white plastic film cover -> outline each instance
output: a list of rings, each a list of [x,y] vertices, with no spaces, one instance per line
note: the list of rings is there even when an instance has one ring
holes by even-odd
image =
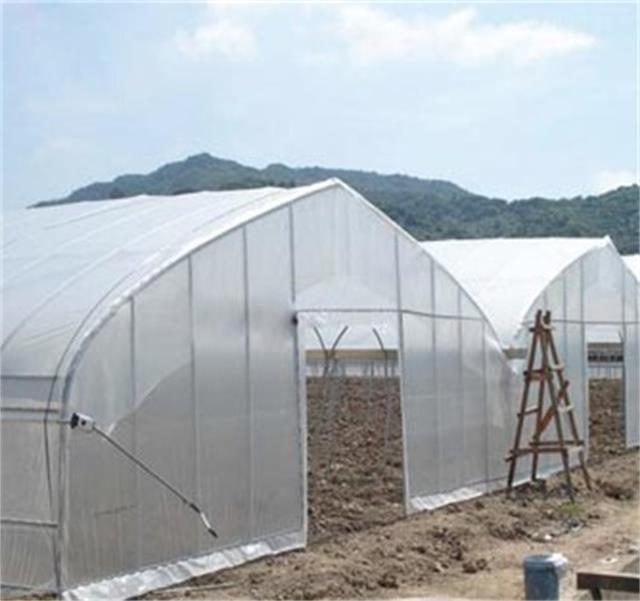
[[[251,473],[251,434],[249,384],[246,376],[248,363],[246,313],[245,270],[243,232],[238,230],[196,253],[192,258],[193,272],[195,376],[197,412],[197,433],[198,499],[203,510],[218,530],[219,540],[214,542],[205,532],[200,537],[199,549],[203,551],[216,547],[234,546],[251,539],[250,525]]]
[[[640,390],[640,370],[631,368],[634,364],[636,366],[640,365],[640,328],[637,323],[626,325],[624,331],[625,375],[625,440],[627,447],[637,447],[640,443],[640,395],[638,391]]]
[[[556,327],[556,343],[570,383],[570,396],[575,407],[580,436],[588,443],[588,396],[587,335],[591,340],[609,339],[612,332],[621,337],[625,330],[624,342],[625,404],[627,445],[632,445],[637,427],[632,417],[637,415],[640,393],[638,372],[640,367],[635,349],[639,345],[637,330],[638,316],[634,309],[634,299],[638,294],[637,284],[609,239],[505,239],[428,242],[423,245],[448,267],[481,306],[500,336],[503,346],[508,350],[521,350],[527,347],[529,336],[526,326],[533,322],[537,309],[550,310]],[[521,373],[523,362],[512,361],[512,368]],[[544,465],[550,466],[553,459],[546,459]]]
[[[454,275],[463,287],[480,306],[497,332],[504,347],[509,347],[527,315],[528,310],[537,298],[557,275],[579,258],[594,249],[602,249],[612,245],[608,238],[594,239],[580,238],[498,239],[448,240],[421,243],[425,248]]]
[[[399,250],[402,306],[408,311],[402,317],[404,346],[402,356],[403,409],[406,427],[405,437],[408,485],[408,509],[412,511],[436,507],[453,501],[471,497],[502,484],[506,474],[504,457],[509,447],[512,424],[510,417],[511,373],[492,330],[474,303],[442,267],[434,263],[426,253],[421,255],[410,245],[400,239]]]
[[[45,458],[45,446],[43,412],[17,412],[3,411],[0,439],[1,443],[1,481],[2,533],[1,539],[2,577],[3,586],[21,591],[27,582],[30,587],[47,590],[55,586],[54,542],[56,535],[54,524],[58,508],[57,463],[59,426],[53,425],[48,428],[49,449],[52,455],[51,489],[49,489]]]
[[[46,395],[34,382],[56,383],[54,398],[64,390],[62,413],[87,412],[111,437],[204,509],[220,538],[211,537],[192,510],[95,433],[66,430],[66,445],[61,445],[63,491],[53,490],[63,521],[45,536],[10,535],[3,505],[3,570],[23,586],[54,586],[56,559],[51,541],[61,542],[61,586],[68,598],[125,597],[268,554],[304,545],[306,521],[306,427],[296,314],[322,318],[335,327],[337,317],[359,328],[388,324],[401,356],[406,505],[410,511],[441,505],[501,485],[513,426],[513,377],[493,330],[473,300],[412,239],[342,183],[333,181],[299,189],[204,193],[171,198],[142,198],[39,210],[13,223],[12,279],[2,290],[10,300],[12,327],[3,349],[14,372],[3,370],[3,390],[10,388],[20,402]],[[43,464],[33,455],[36,466],[19,490],[41,492]],[[53,440],[50,467],[57,484],[58,444]],[[20,439],[10,431],[8,457],[19,451]],[[58,279],[46,281],[42,273],[55,266]],[[34,293],[40,302],[20,304],[20,297]],[[26,554],[34,554],[30,562],[16,562]],[[36,432],[33,448],[43,448]],[[57,506],[46,519],[57,520]],[[30,520],[40,508],[30,508]]]
[[[249,347],[250,351],[249,368],[252,467],[251,512],[250,521],[253,538],[262,538],[272,534],[302,532],[303,522],[301,440],[296,371],[297,351],[294,345],[296,326],[293,317],[289,219],[287,211],[281,210],[249,225],[246,232],[247,259]]]
[[[361,308],[395,310],[397,306],[395,276],[394,228],[362,203],[349,201],[349,194],[345,189],[337,188],[320,201],[302,200],[293,207],[296,257],[296,303],[298,310],[345,309]]]

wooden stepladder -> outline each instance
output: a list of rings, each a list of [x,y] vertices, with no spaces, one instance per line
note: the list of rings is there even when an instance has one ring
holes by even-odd
[[[526,369],[524,373],[524,385],[513,447],[506,459],[510,463],[508,475],[507,494],[512,490],[518,457],[532,455],[531,472],[531,480],[537,480],[538,461],[540,453],[560,453],[562,459],[569,495],[573,502],[574,492],[571,479],[569,456],[570,452],[577,452],[579,461],[587,488],[591,490],[591,483],[584,456],[584,441],[580,439],[574,413],[574,409],[569,397],[569,383],[564,374],[564,367],[560,361],[553,337],[553,329],[550,310],[544,313],[540,309],[536,314],[534,325],[528,330],[532,333]],[[528,446],[521,446],[524,421],[527,416],[535,416],[535,427]],[[552,422],[555,424],[557,438],[553,440],[542,440],[542,435]],[[538,382],[537,401],[530,405],[529,398],[533,382]],[[569,429],[568,435],[566,439],[563,416],[567,417]],[[540,365],[536,367],[537,355],[539,351],[541,359]],[[545,409],[545,396],[549,402]]]

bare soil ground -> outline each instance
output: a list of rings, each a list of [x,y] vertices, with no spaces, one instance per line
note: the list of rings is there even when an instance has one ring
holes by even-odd
[[[623,383],[622,379],[599,379],[590,381],[590,407],[589,411],[590,421],[590,439],[589,443],[590,457],[591,462],[598,462],[604,460],[608,457],[620,454],[624,449]]]
[[[328,386],[319,378],[309,378],[307,385],[308,409],[308,476],[309,498],[309,541],[313,543],[395,521],[403,517],[403,481],[401,423],[399,393],[399,381],[395,379],[373,381],[359,378],[335,378]],[[385,429],[387,442],[385,454]]]
[[[568,556],[572,570],[593,566],[604,559],[603,569],[614,569],[629,562],[638,551],[640,536],[638,493],[638,452],[625,452],[620,429],[621,418],[620,385],[606,381],[595,381],[591,388],[591,453],[589,463],[594,489],[587,492],[578,472],[574,474],[578,501],[573,505],[566,495],[561,474],[540,485],[520,487],[511,500],[498,493],[402,519],[402,458],[397,381],[389,381],[389,396],[382,381],[376,382],[371,393],[365,381],[344,380],[340,401],[330,405],[331,393],[318,381],[309,381],[309,442],[310,546],[305,550],[289,553],[190,581],[188,585],[149,594],[147,598],[219,598],[292,599],[414,597],[523,598],[521,562],[526,554],[554,550]],[[384,457],[385,398],[389,398],[387,461]],[[567,590],[562,597],[575,596],[575,591]],[[572,574],[565,581],[573,584]]]

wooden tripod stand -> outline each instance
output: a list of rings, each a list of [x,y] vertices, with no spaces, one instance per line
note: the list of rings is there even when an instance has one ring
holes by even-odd
[[[531,481],[537,480],[538,461],[540,453],[561,453],[569,495],[573,502],[574,494],[570,472],[569,452],[577,452],[579,461],[587,488],[591,490],[591,483],[584,456],[584,441],[580,439],[574,413],[574,407],[570,402],[568,390],[570,384],[564,375],[564,367],[560,362],[553,337],[553,329],[550,310],[543,314],[540,309],[536,314],[534,325],[529,330],[532,334],[528,357],[527,367],[524,373],[524,386],[518,418],[513,448],[506,459],[510,463],[508,475],[507,494],[511,493],[516,470],[516,464],[519,457],[532,454]],[[535,415],[535,427],[529,445],[520,447],[525,417]],[[541,440],[542,434],[553,420],[557,436],[556,440]],[[529,396],[532,382],[538,382],[537,402],[529,406]],[[569,438],[565,439],[562,416],[567,416],[569,428]],[[534,367],[538,348],[541,353],[541,363],[539,367]],[[549,406],[545,411],[545,390],[548,394]]]

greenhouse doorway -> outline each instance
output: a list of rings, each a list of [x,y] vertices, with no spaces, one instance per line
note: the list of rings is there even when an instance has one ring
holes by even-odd
[[[625,374],[624,342],[621,330],[615,326],[593,325],[587,329],[587,340],[589,411],[589,460],[597,462],[625,451]]]
[[[400,370],[396,328],[387,324],[368,325],[333,322],[330,326],[306,324],[301,333],[305,342],[302,371],[306,386],[308,526],[309,541],[314,542],[392,522],[404,517],[403,439],[400,391]]]

